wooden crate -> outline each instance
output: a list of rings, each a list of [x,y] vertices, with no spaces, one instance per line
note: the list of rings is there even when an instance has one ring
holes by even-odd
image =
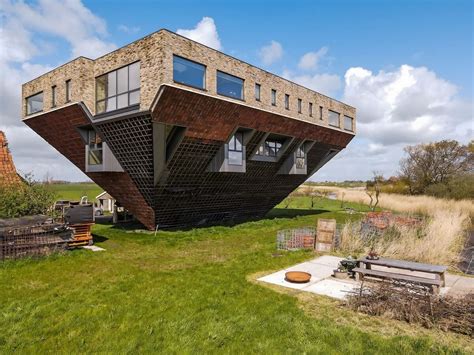
[[[332,250],[334,244],[336,232],[336,219],[318,219],[317,225],[316,240],[316,251],[328,252]]]
[[[93,240],[92,236],[91,229],[94,224],[95,223],[83,223],[81,224],[77,224],[69,225],[74,231],[74,237],[73,241],[69,242],[68,245],[69,247],[73,247],[85,245],[91,245]]]

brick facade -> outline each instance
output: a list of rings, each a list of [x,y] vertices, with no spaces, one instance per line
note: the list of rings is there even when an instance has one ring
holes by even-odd
[[[72,102],[83,102],[92,114],[95,114],[95,78],[101,75],[140,60],[140,110],[150,110],[154,99],[160,87],[165,84],[170,84],[200,93],[218,97],[224,100],[237,102],[284,116],[322,126],[328,127],[328,109],[341,113],[341,122],[344,114],[354,118],[354,130],[351,134],[355,133],[355,108],[292,82],[167,30],[160,30],[119,49],[94,60],[82,57],[78,58],[23,85],[23,117],[27,116],[25,98],[42,91],[44,95],[44,113],[67,104],[65,100],[65,80],[72,79]],[[204,91],[173,82],[173,54],[193,60],[206,66],[206,87]],[[244,79],[244,101],[236,100],[218,95],[216,91],[216,69]],[[51,88],[54,84],[57,89],[57,107],[51,107]],[[261,84],[261,98],[258,102],[254,96],[255,83]],[[271,105],[270,98],[272,88],[277,91],[277,106]],[[284,108],[284,94],[290,94],[290,110]],[[303,113],[297,113],[297,98],[302,99]],[[313,115],[309,115],[308,106],[311,101],[313,105]],[[319,106],[321,105],[323,115],[321,120],[319,116]],[[330,126],[330,129],[344,131],[344,129]]]
[[[81,170],[85,173],[85,144],[77,128],[87,126],[91,124],[87,116],[80,106],[81,105],[74,104],[52,112],[26,120],[25,123]],[[132,213],[148,228],[154,229],[154,211],[147,203],[128,173],[126,172],[106,172],[96,173],[86,173],[90,179],[106,190],[108,193],[116,199],[118,203],[125,207]]]
[[[7,185],[7,186],[19,183],[20,179],[18,175],[10,152],[8,148],[8,142],[4,132],[0,130],[0,185]]]

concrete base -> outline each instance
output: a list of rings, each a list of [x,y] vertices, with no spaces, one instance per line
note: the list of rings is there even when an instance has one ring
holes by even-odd
[[[350,279],[345,280],[335,279],[332,275],[342,258],[326,255],[320,257],[259,278],[258,280],[276,285],[327,296],[342,300],[351,292],[360,286],[360,282]],[[463,295],[469,293],[474,293],[474,278],[448,274],[446,274],[446,286],[440,289],[440,295]],[[288,282],[284,280],[286,271],[305,271],[312,275],[310,282],[303,284],[297,284]],[[426,274],[415,272],[397,270],[397,272],[426,277]],[[378,269],[392,271],[394,271],[383,267],[373,267]]]

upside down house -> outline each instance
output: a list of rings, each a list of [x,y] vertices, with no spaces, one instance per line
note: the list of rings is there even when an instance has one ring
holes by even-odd
[[[167,30],[161,30],[96,59],[79,57],[23,85],[22,89],[23,121],[112,196],[148,228],[182,228],[226,222],[234,223],[263,216],[345,147],[355,135],[355,108],[289,81]]]

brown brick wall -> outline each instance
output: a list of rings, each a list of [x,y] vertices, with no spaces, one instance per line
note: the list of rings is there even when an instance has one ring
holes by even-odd
[[[50,112],[46,114],[25,120],[25,123],[80,169],[85,172],[85,144],[76,128],[90,124],[90,122],[82,109],[79,105],[72,105],[59,110]],[[142,223],[149,229],[154,229],[154,214],[153,210],[146,202],[127,172],[120,173],[103,172],[105,173],[86,173],[90,178],[116,199],[119,203],[127,208]]]
[[[172,87],[165,87],[155,110],[152,115],[156,121],[169,123],[188,127],[187,135],[194,138],[213,140],[225,142],[236,127],[243,127],[290,136],[302,139],[312,140],[335,146],[339,149],[345,148],[354,135],[324,127],[318,126],[242,105],[220,100],[216,98],[202,95]]]

